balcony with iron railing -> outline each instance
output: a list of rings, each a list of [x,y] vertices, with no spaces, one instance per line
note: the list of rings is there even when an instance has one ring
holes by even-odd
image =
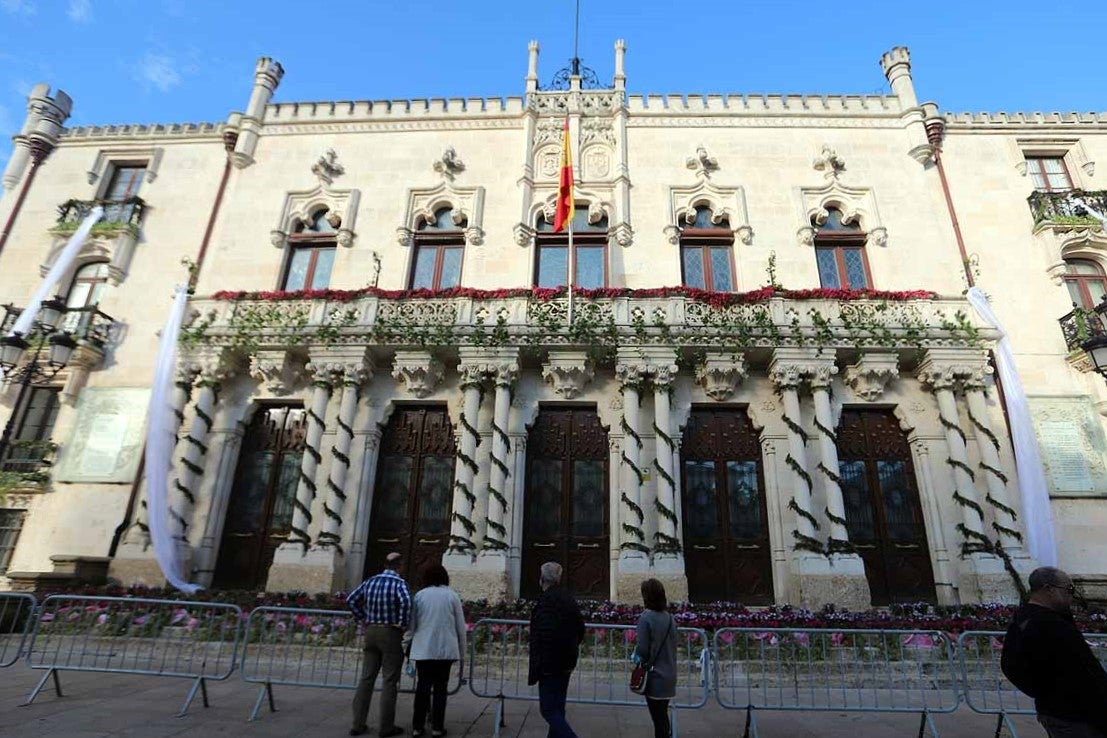
[[[1060,326],[1069,352],[1083,351],[1083,346],[1089,339],[1107,337],[1107,295],[1101,302],[1089,310],[1080,306],[1074,305],[1074,309],[1059,319]]]
[[[145,201],[138,197],[133,197],[122,200],[81,200],[71,199],[58,206],[58,218],[52,230],[54,233],[63,234],[75,231],[93,208],[99,205],[105,209],[102,218],[92,229],[92,236],[112,236],[122,233],[128,233],[133,236],[137,236],[147,207]]]
[[[66,309],[58,324],[58,331],[68,334],[79,343],[100,351],[107,344],[116,325],[116,320],[93,305],[87,307]],[[0,316],[0,335],[8,335],[24,309],[10,305],[0,306],[3,312]]]
[[[1093,212],[1102,215],[1107,214],[1107,191],[1092,191],[1071,190],[1056,192],[1045,192],[1037,191],[1029,196],[1028,203],[1033,216],[1036,231],[1047,226],[1070,228],[1102,228],[1102,223]]]

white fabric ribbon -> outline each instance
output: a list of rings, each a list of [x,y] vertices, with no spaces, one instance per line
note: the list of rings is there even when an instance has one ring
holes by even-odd
[[[995,353],[996,363],[1006,402],[1018,474],[1022,513],[1028,552],[1041,566],[1055,566],[1057,558],[1051,506],[1043,466],[1026,396],[1017,371],[1009,338],[999,321],[983,291],[977,287],[972,287],[967,294],[968,299],[982,319],[1001,334]]]
[[[172,454],[176,443],[176,433],[173,420],[172,395],[176,362],[176,348],[188,297],[187,287],[178,284],[173,305],[161,335],[150,401],[145,455],[147,511],[150,538],[159,567],[169,584],[187,594],[191,594],[202,588],[189,582],[178,552],[178,543],[171,535],[169,521],[168,481],[171,473]]]
[[[98,222],[104,212],[102,206],[96,206],[90,212],[71,237],[54,262],[46,277],[40,284],[33,296],[15,322],[9,335],[19,333],[24,336],[30,333],[43,301],[47,299],[62,277],[65,276],[94,225]]]

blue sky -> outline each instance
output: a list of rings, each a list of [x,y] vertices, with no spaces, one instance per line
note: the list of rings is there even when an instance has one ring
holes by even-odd
[[[281,61],[287,71],[276,100],[316,100],[521,95],[528,39],[538,39],[542,46],[539,74],[543,85],[572,57],[572,0],[439,2],[416,0],[305,3],[288,0],[0,0],[0,164],[9,156],[7,137],[22,123],[27,89],[40,80],[67,91],[76,101],[70,125],[224,120],[228,112],[246,107],[255,57],[268,54]],[[956,3],[855,1],[848,3],[747,0],[702,0],[680,3],[651,0],[582,0],[581,58],[605,80],[611,80],[614,39],[626,38],[628,86],[631,92],[872,93],[887,90],[877,60],[893,44],[910,46],[918,95],[948,111],[1007,110],[1107,110],[1107,86],[1103,81],[1103,49],[1107,39],[1107,2],[962,0]]]

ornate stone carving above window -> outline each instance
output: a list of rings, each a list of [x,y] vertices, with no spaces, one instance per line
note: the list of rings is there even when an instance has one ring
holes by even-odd
[[[481,186],[469,187],[460,187],[454,184],[455,178],[465,171],[465,165],[452,147],[448,147],[441,158],[432,163],[433,170],[441,176],[443,181],[434,187],[408,189],[408,201],[403,224],[396,231],[397,242],[402,246],[409,247],[416,231],[422,223],[435,223],[437,212],[445,208],[453,209],[452,219],[460,227],[464,225],[466,245],[479,246],[483,244],[484,232],[482,226],[485,189]]]
[[[335,239],[340,246],[351,247],[356,236],[355,226],[360,198],[360,189],[337,189],[332,187],[333,181],[344,173],[344,168],[338,162],[334,149],[327,151],[310,169],[319,182],[313,189],[287,192],[278,225],[270,234],[271,244],[278,248],[284,248],[290,235],[300,226],[311,224],[316,214],[324,209],[328,212],[327,220],[336,231]]]
[[[679,244],[680,224],[690,225],[695,222],[697,207],[707,207],[713,212],[713,222],[720,223],[725,219],[733,226],[735,238],[747,246],[752,243],[754,233],[749,221],[745,194],[742,186],[730,186],[717,184],[711,180],[712,174],[719,169],[718,161],[709,155],[702,145],[697,147],[695,155],[686,159],[687,168],[693,170],[698,181],[695,185],[670,187],[670,223],[663,231],[671,244]]]
[[[874,402],[880,398],[888,384],[899,377],[898,364],[898,357],[894,354],[867,353],[862,355],[856,364],[847,367],[845,373],[845,381],[854,391],[857,396],[869,402]]]
[[[820,225],[826,222],[829,208],[836,208],[842,212],[843,223],[855,223],[868,234],[866,244],[883,247],[887,245],[887,230],[880,217],[874,193],[871,188],[849,186],[841,182],[841,175],[845,170],[845,162],[830,146],[824,146],[820,155],[814,160],[813,169],[823,172],[827,180],[824,185],[817,187],[802,187],[798,189],[800,210],[799,215],[801,225],[797,231],[797,239],[801,245],[814,245],[815,229],[811,222]]]
[[[594,371],[591,360],[587,358],[587,353],[582,351],[551,351],[547,362],[543,367],[543,377],[552,387],[554,392],[565,400],[570,400],[579,396],[584,389],[592,380],[594,376]]]

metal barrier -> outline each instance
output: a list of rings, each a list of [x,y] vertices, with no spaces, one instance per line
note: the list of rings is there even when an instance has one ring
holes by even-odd
[[[206,682],[227,680],[235,668],[242,613],[238,607],[230,604],[132,598],[57,595],[45,598],[39,611],[27,650],[28,663],[32,668],[48,670],[24,703],[30,705],[51,677],[57,696],[62,697],[58,671],[86,671],[186,678],[194,681],[178,716],[185,714],[199,689],[202,693],[204,707],[208,706]]]
[[[241,660],[243,681],[262,685],[248,720],[256,720],[266,697],[271,713],[276,711],[272,686],[279,685],[324,688],[356,689],[361,672],[363,654],[364,626],[348,611],[270,607],[259,607],[252,610],[246,623]],[[406,693],[414,693],[415,678],[402,673],[399,691]],[[448,694],[456,694],[462,687],[461,671],[455,668]]]
[[[12,666],[22,655],[27,638],[32,628],[37,601],[31,594],[0,593],[0,668]]]
[[[469,680],[470,688],[474,696],[498,700],[494,734],[498,738],[503,724],[505,699],[538,701],[538,686],[527,686],[529,663],[529,622],[520,620],[485,619],[476,623],[470,634]],[[645,698],[630,691],[628,685],[636,636],[636,626],[588,624],[577,667],[573,673],[568,692],[568,702],[592,704],[645,706]],[[677,692],[670,705],[679,709],[696,709],[706,705],[710,681],[705,666],[709,659],[709,641],[703,629],[678,628],[677,647]],[[677,737],[676,710],[671,713],[672,735]]]
[[[722,708],[746,711],[745,738],[759,736],[755,710],[867,711],[920,713],[919,738],[927,731],[938,736],[931,714],[954,712],[959,706],[959,689],[950,640],[938,631],[726,628],[716,631],[714,639],[715,686],[717,699]]]
[[[1009,715],[1032,715],[1036,713],[1033,699],[1020,692],[1002,673],[1000,663],[1005,633],[997,631],[966,631],[958,638],[963,696],[968,706],[975,712],[996,716],[995,734],[998,738],[1004,726],[1013,738],[1017,738],[1018,733]],[[1085,634],[1085,638],[1101,663],[1107,668],[1107,634]]]

